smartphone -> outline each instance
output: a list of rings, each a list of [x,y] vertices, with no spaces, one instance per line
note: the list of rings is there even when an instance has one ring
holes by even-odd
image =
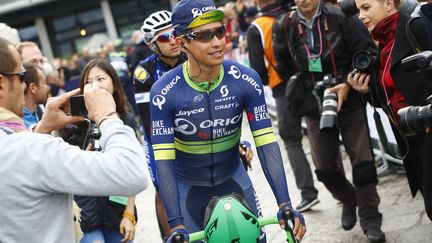
[[[85,108],[85,103],[83,95],[75,95],[77,96],[72,96],[70,99],[71,115],[86,115],[87,113],[86,106]]]

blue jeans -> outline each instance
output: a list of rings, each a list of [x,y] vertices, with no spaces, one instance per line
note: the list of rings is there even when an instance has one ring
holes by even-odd
[[[81,243],[121,243],[121,240],[125,237],[121,234],[120,234],[119,230],[105,229],[100,228],[96,230],[89,232],[84,233],[84,235],[80,242]],[[129,243],[133,243],[133,241],[129,241]]]

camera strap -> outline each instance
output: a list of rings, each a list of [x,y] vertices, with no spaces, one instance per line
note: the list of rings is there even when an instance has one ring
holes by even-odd
[[[411,23],[416,19],[420,18],[421,17],[417,17],[409,19],[405,27],[405,30],[406,34],[411,46],[416,53],[419,53],[423,51],[423,50],[420,46],[418,42],[415,38],[411,30]]]
[[[399,127],[392,121],[390,122],[394,124],[392,131],[393,130],[394,135],[397,139],[397,141],[404,143],[402,144],[398,144],[398,149],[399,147],[400,154],[395,154],[390,148],[386,133],[382,123],[381,118],[378,112],[374,106],[374,113],[373,115],[375,123],[380,140],[382,146],[385,153],[393,157],[398,159],[403,160],[405,159],[409,151],[409,145],[407,140],[404,134]],[[393,118],[389,117],[389,121]]]
[[[392,125],[392,130],[394,135],[396,139],[400,154],[394,153],[390,148],[386,133],[379,114],[375,106],[373,106],[374,112],[373,116],[375,124],[378,134],[380,142],[385,153],[395,158],[403,160],[405,159],[409,151],[409,145],[407,140],[403,132],[399,127],[396,119],[390,107],[387,105],[382,108],[389,120]],[[373,94],[370,95],[373,104],[377,104]],[[379,88],[379,84],[377,84],[373,87]]]

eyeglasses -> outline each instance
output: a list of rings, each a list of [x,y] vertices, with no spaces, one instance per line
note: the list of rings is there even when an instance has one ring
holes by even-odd
[[[0,72],[0,74],[7,76],[16,76],[14,75],[18,76],[21,83],[24,83],[24,81],[26,70],[25,70],[21,72]]]
[[[221,26],[212,30],[199,30],[188,33],[183,36],[185,37],[192,40],[196,40],[202,42],[210,42],[215,36],[220,40],[225,37],[225,35],[226,31],[225,26]]]
[[[175,34],[174,30],[169,31],[163,32],[153,37],[151,41],[152,42],[158,41],[164,43],[169,42],[171,38],[175,39]]]

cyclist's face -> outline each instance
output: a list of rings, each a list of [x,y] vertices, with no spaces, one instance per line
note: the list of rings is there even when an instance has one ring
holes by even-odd
[[[176,45],[175,38],[173,34],[174,27],[170,27],[170,28],[165,29],[158,32],[155,35],[157,38],[155,42],[158,46],[159,50],[163,56],[172,57],[178,57],[180,54],[180,48]]]
[[[218,31],[222,26],[222,22],[214,22],[193,29],[197,34],[196,36],[204,37],[203,34],[206,35],[208,34],[213,35],[213,38],[205,40],[206,39],[194,39],[185,42],[185,46],[187,49],[188,60],[192,60],[196,59],[197,63],[207,66],[218,66],[223,63],[226,46],[226,41],[224,35],[218,37]]]

